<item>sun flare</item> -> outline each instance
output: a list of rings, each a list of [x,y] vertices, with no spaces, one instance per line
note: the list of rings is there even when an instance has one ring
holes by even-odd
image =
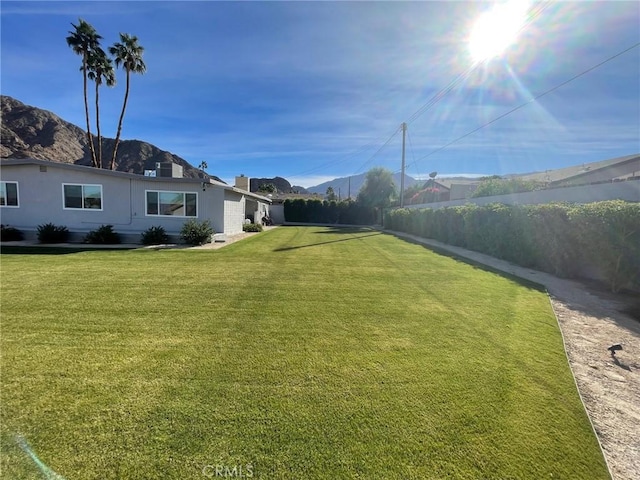
[[[512,0],[505,3],[496,5],[493,9],[485,13],[476,21],[469,38],[469,50],[474,62],[480,62],[502,54],[504,50],[514,42],[525,23],[529,5],[529,1]]]

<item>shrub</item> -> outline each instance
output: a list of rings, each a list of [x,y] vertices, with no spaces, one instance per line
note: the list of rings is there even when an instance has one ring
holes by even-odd
[[[120,244],[120,239],[119,234],[113,231],[113,225],[103,225],[95,230],[90,231],[85,237],[84,240],[85,243],[96,244]]]
[[[209,221],[207,220],[200,222],[194,219],[191,219],[184,223],[180,233],[181,239],[186,243],[192,245],[202,245],[210,242],[214,231]]]
[[[153,226],[145,230],[141,235],[141,243],[145,245],[156,245],[165,244],[169,242],[169,237],[165,230],[162,226]]]
[[[68,241],[70,234],[66,226],[57,226],[51,223],[40,225],[37,228],[37,238],[40,243],[63,243]]]
[[[243,231],[246,232],[262,232],[264,227],[260,224],[250,223],[248,224],[244,224],[243,227]]]
[[[0,241],[20,241],[24,239],[23,233],[19,230],[13,227],[6,225],[0,225]]]

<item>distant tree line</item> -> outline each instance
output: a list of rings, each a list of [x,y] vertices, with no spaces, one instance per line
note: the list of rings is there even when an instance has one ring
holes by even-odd
[[[316,199],[287,199],[284,203],[284,215],[287,222],[304,223],[367,225],[375,224],[375,210],[358,202],[349,200],[340,202]]]
[[[390,206],[396,197],[396,190],[393,180],[392,172],[383,168],[377,167],[367,172],[365,181],[355,201],[349,199],[345,201],[336,201],[336,194],[332,187],[327,188],[326,200],[312,199],[287,199],[284,204],[284,213],[286,222],[342,224],[369,225],[382,222],[382,213],[384,209]]]

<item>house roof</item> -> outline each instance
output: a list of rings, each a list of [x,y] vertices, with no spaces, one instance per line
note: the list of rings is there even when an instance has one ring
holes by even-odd
[[[640,153],[626,156],[568,167],[560,169],[543,171],[511,176],[526,180],[531,180],[552,183],[564,181],[586,174],[602,170],[625,163],[640,160]]]
[[[271,199],[257,194],[234,187],[222,182],[217,181],[211,178],[202,178],[150,177],[132,173],[101,169],[89,166],[63,163],[29,158],[20,159],[12,158],[0,160],[0,167],[16,165],[38,165],[78,171],[83,171],[101,175],[146,181],[151,183],[156,182],[169,182],[195,184],[199,184],[206,183],[217,186],[226,190],[232,191],[252,197],[271,204]]]

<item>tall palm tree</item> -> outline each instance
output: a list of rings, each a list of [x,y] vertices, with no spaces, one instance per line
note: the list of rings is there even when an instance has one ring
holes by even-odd
[[[102,49],[98,47],[90,53],[88,60],[88,78],[95,82],[95,100],[96,126],[98,141],[98,147],[97,164],[98,168],[103,168],[102,159],[102,140],[100,128],[99,113],[99,87],[104,83],[110,87],[115,85],[116,81],[115,73],[112,60],[106,54]]]
[[[99,42],[102,38],[90,24],[80,18],[77,26],[72,23],[74,30],[68,32],[70,35],[66,39],[67,44],[72,48],[73,52],[82,57],[82,65],[80,69],[83,73],[84,97],[85,112],[87,129],[87,137],[92,160],[92,164],[95,168],[98,166],[90,127],[87,87],[88,65],[89,56],[92,51],[99,47]]]
[[[120,33],[120,42],[115,43],[113,46],[109,48],[109,52],[114,56],[116,67],[122,66],[126,73],[126,87],[122,110],[120,115],[114,147],[110,167],[112,171],[115,167],[117,151],[123,120],[127,104],[130,88],[130,74],[135,73],[144,74],[146,71],[146,66],[142,58],[144,48],[138,44],[138,37],[127,34]]]

